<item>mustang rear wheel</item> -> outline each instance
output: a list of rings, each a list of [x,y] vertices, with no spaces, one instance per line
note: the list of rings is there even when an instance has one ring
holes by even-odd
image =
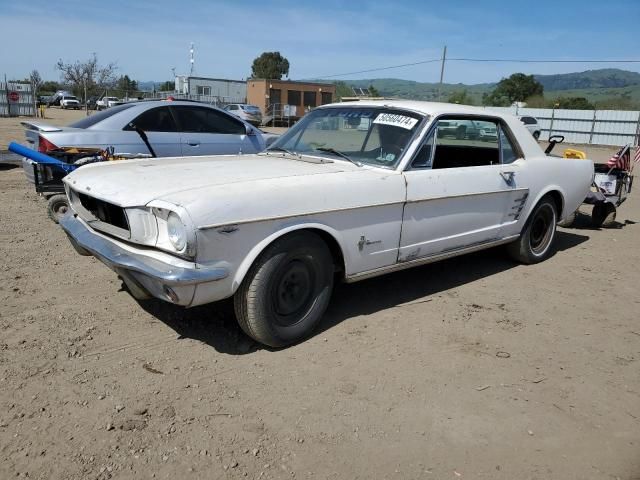
[[[600,203],[593,206],[592,213],[592,225],[594,228],[607,227],[611,227],[615,223],[616,215],[616,209],[615,205],[608,203]]]
[[[531,264],[540,262],[548,258],[553,252],[554,242],[556,234],[557,213],[555,203],[552,198],[546,196],[535,207],[527,221],[519,239],[507,246],[509,254],[516,260],[526,264]]]
[[[288,235],[276,241],[263,252],[253,264],[234,297],[234,303],[237,320],[245,333],[257,341],[272,347],[281,347],[295,342],[308,336],[318,324],[327,307],[332,292],[334,267],[332,256],[325,242],[316,234],[309,232],[301,232]]]

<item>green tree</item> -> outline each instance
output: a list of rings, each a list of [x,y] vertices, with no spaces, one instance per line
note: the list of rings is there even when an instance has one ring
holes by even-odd
[[[117,82],[117,88],[123,92],[136,92],[138,89],[138,85],[136,81],[130,79],[128,75],[124,75],[119,78]]]
[[[473,101],[471,97],[467,92],[467,90],[462,90],[458,91],[455,91],[450,94],[447,101],[449,103],[461,104],[466,105],[473,105]]]
[[[175,82],[173,81],[166,81],[162,83],[159,86],[158,90],[161,91],[174,91],[175,89]]]
[[[534,96],[543,95],[543,85],[535,79],[533,75],[526,75],[522,73],[516,73],[507,78],[504,78],[499,82],[494,90],[489,95],[483,95],[483,103],[486,105],[493,105],[497,106],[506,105],[510,105],[515,102],[523,102],[529,97]]]
[[[53,81],[45,81],[40,85],[40,90],[41,94],[52,94],[61,89],[62,85],[57,82]]]
[[[280,79],[284,76],[287,76],[289,72],[289,61],[278,52],[264,52],[259,57],[255,58],[252,64],[252,69],[251,78],[274,79]]]
[[[370,98],[371,97],[379,97],[381,96],[378,90],[371,84],[368,88]]]
[[[558,97],[555,101],[556,104],[558,104],[558,108],[563,109],[590,110],[595,109],[595,106],[584,97]]]
[[[334,84],[336,87],[336,100],[341,101],[343,97],[352,97],[354,96],[352,88],[347,84],[343,81],[335,81]]]

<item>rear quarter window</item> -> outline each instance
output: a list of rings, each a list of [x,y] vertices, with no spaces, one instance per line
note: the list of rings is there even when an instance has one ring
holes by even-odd
[[[126,104],[110,108],[106,110],[101,111],[80,120],[69,125],[69,127],[78,128],[84,129],[89,128],[110,117],[116,114],[134,106],[136,104]]]

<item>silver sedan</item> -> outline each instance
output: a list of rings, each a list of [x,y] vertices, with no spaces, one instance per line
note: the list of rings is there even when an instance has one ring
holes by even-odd
[[[64,127],[57,127],[35,122],[21,122],[26,129],[26,140],[30,147],[46,154],[54,154],[58,150],[74,147],[104,149],[113,146],[116,153],[149,154],[150,150],[143,140],[139,130],[146,134],[149,144],[158,157],[164,157],[256,153],[262,151],[274,138],[246,122],[220,109],[200,103],[183,101],[143,101],[123,104],[97,113]]]

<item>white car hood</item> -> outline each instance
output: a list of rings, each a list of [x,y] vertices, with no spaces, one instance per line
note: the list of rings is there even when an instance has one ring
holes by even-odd
[[[101,163],[84,166],[66,176],[64,180],[72,189],[123,207],[142,206],[156,199],[165,199],[178,203],[181,196],[179,192],[192,191],[204,188],[288,177],[335,173],[359,168],[343,162],[327,163],[317,163],[270,155],[179,157],[133,160],[125,160]],[[248,186],[246,193],[250,195],[251,191]]]

